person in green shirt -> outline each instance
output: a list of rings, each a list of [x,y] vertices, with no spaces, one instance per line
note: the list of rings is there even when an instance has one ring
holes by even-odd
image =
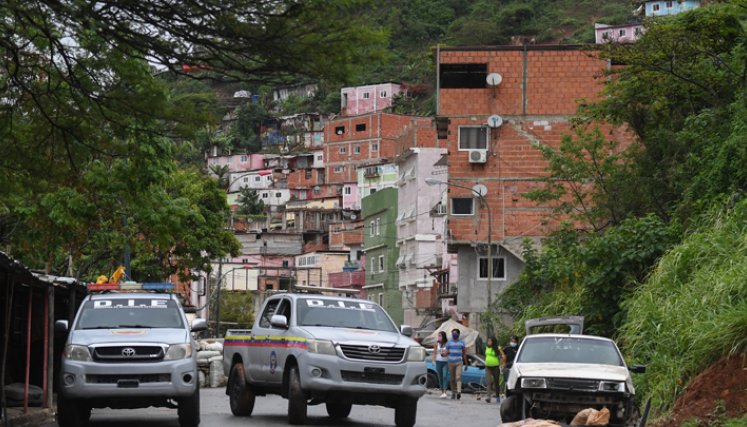
[[[492,336],[487,339],[485,354],[485,361],[486,367],[485,371],[487,388],[487,393],[486,402],[490,403],[492,395],[499,400],[499,391],[501,364],[501,360],[505,357],[500,347],[498,346],[496,337]]]

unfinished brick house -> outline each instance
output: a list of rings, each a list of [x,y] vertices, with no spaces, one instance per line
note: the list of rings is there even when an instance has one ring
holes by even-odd
[[[558,148],[563,135],[572,133],[569,118],[576,113],[580,100],[593,100],[599,96],[609,64],[592,52],[577,46],[548,46],[527,45],[473,48],[442,48],[436,54],[439,71],[436,126],[439,139],[446,140],[448,149],[448,185],[441,185],[441,190],[448,194],[448,251],[458,255],[458,288],[456,296],[459,311],[470,315],[470,325],[478,326],[478,317],[504,288],[516,280],[523,267],[521,244],[525,238],[538,242],[558,225],[552,221],[549,210],[526,198],[525,194],[538,186],[538,178],[546,175],[546,161],[535,147],[540,144]],[[492,272],[488,271],[488,238],[491,242]],[[489,207],[481,205],[483,198]]]

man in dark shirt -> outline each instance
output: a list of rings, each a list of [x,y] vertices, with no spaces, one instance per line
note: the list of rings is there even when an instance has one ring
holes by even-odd
[[[503,348],[503,357],[502,355],[503,363],[503,394],[505,394],[505,389],[509,371],[513,364],[518,348],[518,341],[517,336],[513,335],[510,337],[510,341],[509,345]]]

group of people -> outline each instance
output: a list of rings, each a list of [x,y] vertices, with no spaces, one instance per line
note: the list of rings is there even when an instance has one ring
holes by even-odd
[[[436,368],[442,398],[447,398],[447,389],[451,389],[451,399],[460,399],[462,384],[461,379],[463,370],[467,370],[468,362],[465,343],[460,337],[460,330],[455,328],[451,332],[451,339],[448,339],[444,331],[439,332],[437,340],[434,345],[432,360]],[[515,358],[518,345],[518,340],[516,336],[511,336],[509,345],[501,349],[496,338],[492,336],[486,341],[485,355],[487,394],[486,400],[489,404],[492,398],[500,399],[500,382],[501,370],[505,381]],[[449,378],[449,384],[447,384],[447,371]]]

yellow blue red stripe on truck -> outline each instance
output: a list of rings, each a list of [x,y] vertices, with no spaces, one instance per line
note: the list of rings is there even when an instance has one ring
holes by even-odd
[[[224,346],[231,347],[231,346],[240,347],[274,347],[307,349],[307,342],[306,338],[300,337],[266,336],[226,336],[224,342]]]

